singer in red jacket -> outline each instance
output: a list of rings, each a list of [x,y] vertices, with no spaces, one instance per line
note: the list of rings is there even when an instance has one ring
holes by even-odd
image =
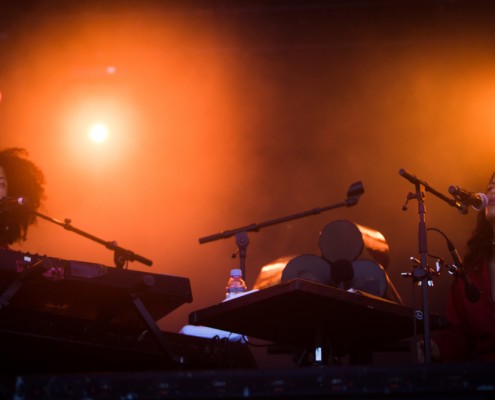
[[[454,278],[448,300],[446,311],[446,318],[449,323],[449,328],[444,331],[432,333],[431,359],[450,362],[459,361],[495,361],[495,217],[495,173],[491,178],[486,192],[488,203],[484,210],[479,212],[475,229],[467,244],[467,251],[464,261],[464,269],[467,279],[461,276]]]
[[[4,150],[0,151],[0,248],[7,248],[14,243],[26,240],[27,236],[28,227],[36,222],[36,215],[32,212],[39,208],[44,197],[44,187],[45,181],[43,173],[32,161],[28,159],[28,153],[25,149],[19,148],[9,148]],[[24,206],[9,200],[22,197],[28,204]]]

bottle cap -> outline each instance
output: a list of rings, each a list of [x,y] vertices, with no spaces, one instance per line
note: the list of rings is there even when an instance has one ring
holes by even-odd
[[[231,276],[242,276],[242,270],[240,269],[232,269],[230,273]]]

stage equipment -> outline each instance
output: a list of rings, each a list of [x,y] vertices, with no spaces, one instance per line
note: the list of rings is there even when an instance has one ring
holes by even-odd
[[[150,314],[156,320],[163,317],[181,305],[192,301],[192,296],[189,279],[177,276],[148,273],[138,271],[124,270],[95,263],[64,259],[17,251],[0,249],[0,309],[6,306],[30,311],[39,311],[86,319],[131,323],[133,319],[128,315],[135,313],[129,296],[133,293],[139,295]]]
[[[205,338],[165,331],[161,333],[180,362],[165,356],[151,333],[143,326],[139,327],[90,321],[66,317],[59,317],[52,314],[40,314],[24,312],[20,315],[2,313],[2,321],[0,325],[0,354],[2,361],[0,368],[0,382],[4,376],[14,377],[19,375],[105,372],[112,371],[127,371],[132,372],[156,370],[247,369],[256,368],[257,364],[248,345],[240,342],[233,342],[217,337]]]
[[[159,329],[156,322],[184,303],[192,301],[192,297],[189,279],[175,276],[154,274],[120,269],[93,263],[61,259],[9,250],[0,250],[0,332],[4,335],[15,338],[23,335],[33,338],[47,337],[54,341],[65,333],[64,340],[77,340],[78,330],[81,339],[90,338],[106,328],[110,331],[120,328],[144,331],[155,341],[155,347],[170,364],[181,364],[181,359]],[[0,342],[2,353],[9,352],[11,341]],[[135,337],[131,339],[136,345],[139,341]],[[79,326],[79,329],[70,329],[69,326]],[[110,341],[112,335],[108,335],[105,339]]]
[[[359,355],[362,360],[368,354],[387,345],[414,335],[414,320],[421,326],[420,314],[409,307],[364,293],[354,293],[301,279],[295,279],[193,312],[189,316],[189,323],[235,332],[274,343],[291,346],[298,349],[306,349],[310,352],[321,347],[326,355],[348,351]],[[431,323],[434,328],[443,326],[443,319],[432,314]]]
[[[474,210],[479,211],[483,210],[487,206],[488,202],[487,196],[483,193],[476,193],[470,192],[457,186],[449,186],[449,193],[453,196],[455,200],[461,203],[465,208],[465,213],[467,213],[468,207],[472,206]]]
[[[402,304],[403,302],[400,296],[384,268],[380,264],[375,261],[367,259],[358,259],[353,261],[352,262],[353,276],[351,281],[347,285],[356,290],[390,300],[396,301]]]
[[[383,267],[375,261],[367,259],[358,259],[353,261],[341,260],[332,264],[320,256],[309,254],[303,254],[295,256],[288,256],[282,257],[262,267],[252,289],[262,289],[294,279],[302,279],[347,290],[351,289],[402,303],[401,298]]]
[[[493,372],[495,364],[472,363],[456,364],[375,366],[351,366],[344,368],[295,368],[287,369],[199,371],[151,371],[136,373],[106,373],[21,376],[16,381],[14,398],[18,400],[39,399],[59,400],[64,399],[217,399],[243,400],[247,398],[264,400],[269,399],[316,400],[328,399],[405,400],[445,399],[470,400],[486,400],[493,399],[495,392]]]
[[[183,304],[192,302],[192,295],[189,279],[182,277],[119,269],[98,264],[5,250],[0,251],[0,379],[22,374],[59,373],[81,373],[111,371],[142,371],[170,369],[209,369],[256,368],[256,363],[247,345],[243,343],[234,343],[218,337],[203,338],[159,330],[157,322]]]
[[[18,197],[11,197],[7,196],[9,197],[4,197],[0,199],[0,213],[8,212],[16,208],[25,207],[29,205],[29,201],[27,197],[22,196]]]
[[[249,239],[247,233],[253,231],[257,232],[262,228],[304,217],[321,213],[321,212],[342,207],[350,207],[356,205],[360,197],[364,192],[364,188],[361,182],[359,181],[352,184],[347,191],[347,199],[340,203],[324,207],[319,207],[295,214],[267,221],[260,223],[256,223],[238,228],[232,229],[208,236],[199,239],[199,243],[202,244],[235,236],[240,260],[240,268],[242,272],[244,281],[246,279],[246,273],[245,268],[247,247],[249,243]]]
[[[39,217],[55,224],[86,238],[103,245],[108,249],[114,251],[114,261],[116,267],[121,269],[125,267],[127,268],[128,262],[137,261],[147,266],[151,266],[153,262],[150,260],[128,249],[126,249],[118,245],[116,241],[106,241],[73,226],[70,219],[66,218],[63,222],[36,211],[30,211],[34,214]]]
[[[319,242],[319,246],[322,257],[331,263],[343,259],[351,261],[361,258],[365,259],[370,258],[378,262],[382,267],[386,269],[389,263],[389,246],[384,236],[377,230],[346,220],[335,220],[324,226],[320,233]]]
[[[262,267],[260,272],[254,284],[253,289],[262,289],[271,286],[293,279],[299,278],[318,283],[329,285],[331,281],[330,272],[330,264],[320,256],[309,254],[286,256],[279,258],[268,264]]]
[[[451,265],[446,264],[443,260],[439,259],[438,261],[439,265],[445,267],[451,275],[459,277],[463,280],[465,293],[466,297],[470,302],[475,303],[480,300],[480,292],[478,288],[471,281],[464,267],[463,263],[459,254],[456,248],[444,232],[437,228],[428,228],[427,231],[435,231],[441,234],[444,238],[446,240],[449,251],[453,260],[453,264]],[[441,268],[438,268],[437,274],[439,274]]]
[[[428,251],[427,246],[427,231],[425,218],[426,212],[426,192],[429,192],[464,214],[467,212],[465,206],[458,201],[447,197],[433,188],[427,183],[404,169],[400,169],[399,174],[413,184],[415,188],[415,192],[408,193],[406,202],[401,209],[406,212],[408,200],[417,200],[417,205],[419,219],[418,230],[418,244],[420,259],[418,263],[414,263],[412,272],[403,275],[411,277],[413,281],[421,285],[422,297],[422,312],[424,320],[423,329],[423,333],[425,364],[431,363],[430,323],[429,298],[428,289],[432,279],[431,270],[427,262]]]

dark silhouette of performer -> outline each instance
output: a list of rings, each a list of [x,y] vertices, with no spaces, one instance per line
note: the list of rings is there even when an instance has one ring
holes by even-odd
[[[452,283],[447,304],[445,316],[449,324],[448,329],[432,333],[431,354],[432,361],[454,362],[461,361],[495,361],[495,214],[495,172],[490,179],[486,193],[488,200],[487,206],[478,213],[476,225],[471,237],[467,243],[467,251],[465,256],[461,273],[455,277]],[[418,345],[419,361],[424,361],[422,343]]]
[[[38,209],[45,197],[45,189],[44,191],[45,180],[44,175],[40,168],[33,163],[28,157],[28,151],[22,148],[10,148],[0,151],[0,248],[7,248],[11,245],[17,242],[21,242],[26,240],[29,226],[36,222],[36,215],[32,212]]]

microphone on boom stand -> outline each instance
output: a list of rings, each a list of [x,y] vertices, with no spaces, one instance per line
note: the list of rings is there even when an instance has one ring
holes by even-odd
[[[488,204],[488,200],[487,196],[483,193],[476,193],[470,192],[457,186],[449,186],[449,193],[453,195],[453,197],[465,206],[466,208],[470,206],[477,211],[483,210]]]

